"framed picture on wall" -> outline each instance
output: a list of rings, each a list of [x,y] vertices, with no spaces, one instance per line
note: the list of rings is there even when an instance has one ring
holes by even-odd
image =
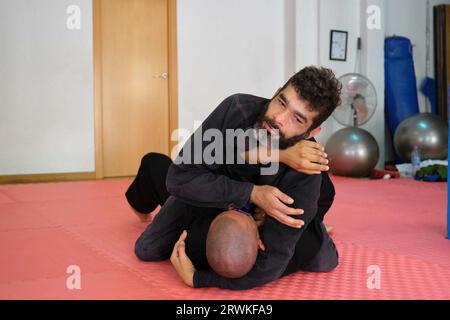
[[[347,31],[333,30],[331,30],[330,37],[330,60],[345,61],[346,61],[347,55],[347,51],[348,33]]]

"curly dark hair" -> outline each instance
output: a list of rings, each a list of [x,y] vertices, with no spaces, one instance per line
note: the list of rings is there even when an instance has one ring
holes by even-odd
[[[313,130],[322,124],[332,113],[341,101],[340,97],[342,88],[342,84],[337,80],[332,70],[324,67],[308,66],[301,70],[289,79],[287,83],[283,86],[282,90],[290,84],[293,86],[299,97],[307,101],[310,107],[310,111],[318,111],[319,114],[315,117],[309,131]]]

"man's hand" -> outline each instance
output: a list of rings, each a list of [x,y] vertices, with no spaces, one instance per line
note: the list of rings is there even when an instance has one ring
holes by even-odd
[[[302,209],[290,208],[283,203],[291,204],[295,201],[275,187],[268,185],[258,186],[260,185],[255,185],[250,196],[250,201],[256,205],[269,215],[283,224],[296,228],[300,228],[304,225],[304,221],[288,216],[291,215],[299,215],[304,213]]]
[[[283,150],[280,150],[279,157],[280,157],[280,161],[295,170],[307,174],[319,174],[323,171],[328,171],[329,169],[328,165],[327,155],[324,151],[324,148],[319,144],[315,142],[306,140],[301,140],[293,146]]]
[[[170,259],[171,262],[178,274],[186,285],[193,287],[193,279],[195,271],[196,271],[191,261],[186,254],[185,249],[185,240],[187,236],[187,231],[185,230],[181,235],[179,239],[175,245]]]

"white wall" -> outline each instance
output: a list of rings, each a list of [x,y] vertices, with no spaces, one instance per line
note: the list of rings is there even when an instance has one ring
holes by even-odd
[[[384,39],[385,21],[384,19],[386,10],[385,6],[385,0],[361,0],[360,15],[360,33],[362,41],[362,55],[361,64],[362,68],[361,73],[365,75],[371,81],[375,88],[377,93],[377,108],[371,119],[365,124],[360,127],[368,131],[373,135],[377,142],[380,150],[379,160],[377,164],[377,168],[384,168],[386,159],[385,112],[385,92],[384,53]],[[380,29],[367,29],[367,8],[370,6],[375,6],[379,8],[381,14]]]
[[[295,13],[295,2],[274,0],[179,0],[177,9],[178,21],[179,115],[179,126],[193,131],[194,121],[203,121],[222,100],[231,94],[238,93],[248,93],[270,98],[295,70],[290,71],[295,67],[295,46],[285,40],[291,38],[295,42],[295,35],[284,30],[293,30],[295,21],[290,14]],[[289,8],[294,7],[294,11],[285,9],[285,4]]]
[[[92,19],[91,0],[0,0],[0,175],[94,171],[93,73],[92,62]],[[74,4],[81,7],[81,30],[71,31],[66,28],[67,7]]]
[[[319,31],[320,33],[320,1],[316,0],[297,0],[296,7],[296,66],[298,70],[310,65],[319,65],[319,60],[320,50],[319,46],[320,38]]]

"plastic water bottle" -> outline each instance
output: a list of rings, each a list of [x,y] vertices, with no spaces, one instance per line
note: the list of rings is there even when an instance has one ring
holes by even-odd
[[[419,171],[420,169],[421,157],[420,150],[418,146],[414,146],[414,148],[411,154],[412,173],[412,177],[414,178],[418,170]]]

